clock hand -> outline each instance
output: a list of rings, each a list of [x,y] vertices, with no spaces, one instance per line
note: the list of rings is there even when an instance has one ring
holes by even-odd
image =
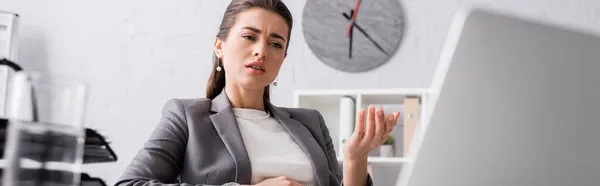
[[[355,29],[351,28],[350,30],[349,43],[349,57],[351,60],[352,56],[352,52],[353,40],[353,30]],[[354,12],[354,10],[351,10],[350,14],[353,14]]]
[[[348,28],[346,35],[346,37],[349,37],[350,33],[356,19],[356,18],[358,11],[361,1],[362,0],[358,0],[358,1],[352,14],[351,22]]]
[[[382,52],[387,55],[389,55],[388,53],[384,51],[382,47],[369,36],[360,26],[354,22],[351,23],[362,33]],[[350,20],[351,19],[349,15],[345,13],[343,13],[343,15],[345,18]]]

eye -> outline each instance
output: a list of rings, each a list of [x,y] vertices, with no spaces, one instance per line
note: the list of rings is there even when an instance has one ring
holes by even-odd
[[[278,48],[283,48],[283,46],[281,44],[277,43],[271,43],[271,46]]]
[[[253,36],[247,35],[243,35],[242,37],[249,40],[254,41],[256,40]]]

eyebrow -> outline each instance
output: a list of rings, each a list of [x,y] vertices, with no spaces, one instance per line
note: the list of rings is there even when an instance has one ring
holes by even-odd
[[[248,26],[244,27],[241,28],[243,29],[247,29],[256,33],[262,33],[262,31],[256,28]],[[287,41],[280,35],[275,33],[271,33],[270,35],[271,37],[280,39],[284,41],[285,42]]]

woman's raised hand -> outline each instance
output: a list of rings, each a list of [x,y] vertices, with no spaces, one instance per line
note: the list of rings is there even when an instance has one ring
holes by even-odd
[[[400,112],[394,112],[386,116],[382,108],[376,108],[371,104],[366,112],[363,108],[359,113],[359,116],[356,123],[354,132],[353,133],[346,143],[344,148],[345,160],[354,161],[356,160],[361,161],[366,161],[369,152],[375,148],[379,147],[386,139],[396,124],[400,114]],[[365,122],[365,114],[367,118]]]

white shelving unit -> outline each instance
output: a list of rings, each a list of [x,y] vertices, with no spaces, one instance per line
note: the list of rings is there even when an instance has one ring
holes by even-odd
[[[333,141],[340,164],[343,160],[342,147],[344,136],[340,136],[340,131],[343,127],[340,121],[341,109],[340,105],[342,97],[352,97],[355,104],[354,113],[358,113],[359,109],[366,109],[369,105],[373,104],[378,107],[383,107],[386,114],[395,111],[402,111],[397,126],[393,129],[392,134],[403,134],[402,124],[405,116],[402,108],[405,98],[409,97],[414,98],[419,98],[420,102],[419,107],[420,124],[425,122],[421,119],[428,111],[426,105],[428,105],[429,89],[331,89],[327,90],[297,90],[294,94],[294,106],[302,108],[310,108],[318,110],[323,116]],[[396,151],[396,156],[392,157],[379,157],[377,152],[373,152],[369,154],[368,163],[374,166],[380,165],[401,164],[411,162],[413,157],[403,157],[402,153],[398,153],[398,147]],[[424,133],[423,131],[414,131],[413,139],[417,140],[423,138],[417,137]],[[396,138],[396,146],[404,141]],[[416,129],[422,129],[427,127],[420,126]],[[354,121],[356,121],[356,114],[354,114]],[[411,144],[416,142],[412,140]]]

